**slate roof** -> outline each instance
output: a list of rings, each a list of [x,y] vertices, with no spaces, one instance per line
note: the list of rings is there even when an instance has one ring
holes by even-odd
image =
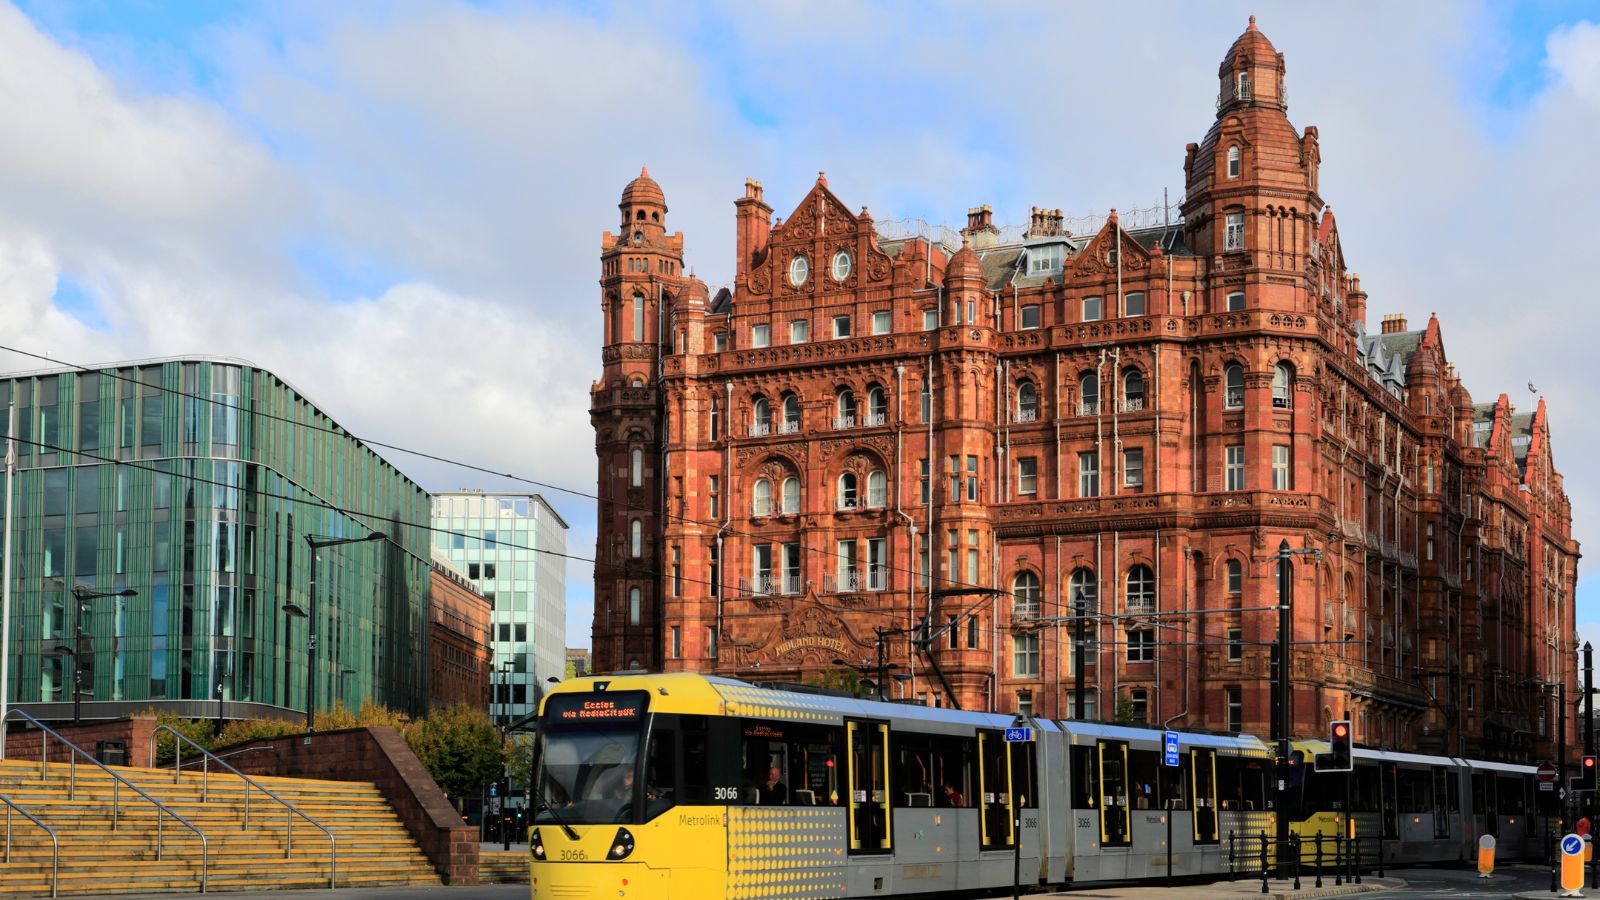
[[[1358,357],[1372,377],[1395,397],[1400,398],[1407,383],[1407,370],[1410,358],[1422,341],[1424,331],[1410,331],[1388,334],[1361,334],[1358,343]]]

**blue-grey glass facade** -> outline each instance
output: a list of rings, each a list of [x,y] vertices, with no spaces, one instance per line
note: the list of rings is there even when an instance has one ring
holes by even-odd
[[[13,556],[9,699],[59,717],[71,699],[72,659],[53,648],[76,647],[82,660],[85,716],[108,716],[167,705],[197,715],[230,715],[305,709],[310,620],[285,614],[286,603],[313,613],[319,638],[315,706],[371,700],[414,712],[426,709],[426,646],[430,503],[426,493],[273,373],[237,361],[185,358],[114,365],[93,373],[53,371],[0,376],[0,432],[6,428],[6,406],[16,405],[19,466],[10,552]],[[360,537],[381,530],[389,539],[320,549],[315,603],[309,592],[310,557],[305,535]],[[74,585],[98,592],[133,589],[138,595],[90,601],[79,636]]]

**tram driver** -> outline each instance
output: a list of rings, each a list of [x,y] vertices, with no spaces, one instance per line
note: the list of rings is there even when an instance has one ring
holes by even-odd
[[[766,781],[758,787],[758,801],[760,805],[786,805],[788,801],[788,788],[781,779],[781,772],[778,766],[769,766]]]

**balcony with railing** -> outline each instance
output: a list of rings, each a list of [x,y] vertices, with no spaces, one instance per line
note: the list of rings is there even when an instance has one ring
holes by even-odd
[[[1100,406],[1098,400],[1094,401],[1083,401],[1079,403],[1077,408],[1079,416],[1093,416],[1098,415]]]
[[[746,597],[757,597],[772,596],[774,592],[774,580],[770,574],[759,574],[750,578],[739,580],[740,595]]]
[[[886,413],[868,413],[862,417],[862,427],[872,427],[883,426],[886,422]]]
[[[834,430],[846,430],[855,428],[855,416],[836,416],[833,421],[833,426]]]
[[[787,420],[779,423],[779,434],[795,434],[800,431],[801,425],[800,420]]]
[[[1231,388],[1226,390],[1225,395],[1225,407],[1232,409],[1239,409],[1243,407],[1244,403],[1244,392],[1242,388]]]
[[[754,422],[750,424],[749,432],[749,436],[754,437],[764,437],[768,436],[772,433],[771,422]]]
[[[1144,411],[1145,406],[1144,397],[1130,397],[1123,400],[1121,406],[1121,411],[1125,413]]]
[[[1019,410],[1015,412],[1012,418],[1012,422],[1019,424],[1036,422],[1038,418],[1037,410],[1031,409]]]
[[[1274,394],[1272,401],[1273,408],[1278,409],[1288,409],[1292,408],[1292,397],[1285,394],[1284,395]]]

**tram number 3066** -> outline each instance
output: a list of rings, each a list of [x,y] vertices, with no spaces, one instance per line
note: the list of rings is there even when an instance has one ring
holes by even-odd
[[[737,787],[714,787],[714,799],[718,801],[736,801],[739,797],[739,793]]]
[[[583,850],[569,850],[565,849],[560,851],[560,859],[563,861],[583,861],[587,860],[587,853]]]

